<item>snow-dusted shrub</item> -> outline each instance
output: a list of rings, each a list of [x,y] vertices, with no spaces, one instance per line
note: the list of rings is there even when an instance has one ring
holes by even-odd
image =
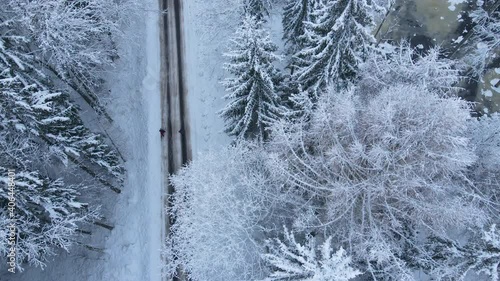
[[[275,153],[275,166],[281,168],[281,176],[288,187],[306,197],[316,209],[316,215],[296,225],[309,229],[321,229],[333,237],[334,241],[348,246],[355,259],[364,261],[369,272],[382,271],[400,280],[411,277],[410,270],[404,260],[402,244],[409,242],[414,238],[406,235],[407,229],[443,234],[450,226],[481,225],[487,220],[474,198],[475,194],[467,178],[468,168],[475,162],[476,157],[467,137],[467,123],[470,118],[468,104],[461,99],[440,94],[427,88],[401,84],[393,84],[369,95],[364,95],[356,87],[340,92],[332,91],[320,97],[317,108],[307,122],[283,121],[276,125],[271,143]]]
[[[304,244],[297,242],[294,234],[285,229],[283,242],[278,238],[268,240],[269,253],[263,255],[264,260],[271,266],[272,273],[264,280],[269,281],[281,280],[326,281],[334,280],[339,281],[349,281],[362,273],[355,269],[351,266],[351,258],[347,256],[345,250],[341,248],[334,253],[332,248],[331,237],[324,241],[322,245],[316,248],[316,238],[310,235],[306,235],[306,240]]]
[[[175,274],[175,268],[181,264],[191,280],[200,281],[225,280],[254,280],[262,277],[263,272],[260,255],[263,251],[263,241],[266,237],[265,233],[275,227],[268,222],[280,222],[269,218],[277,215],[276,208],[285,208],[284,203],[277,200],[281,195],[273,189],[274,183],[265,168],[260,154],[243,147],[233,147],[199,156],[195,161],[171,178],[175,191],[172,198],[172,208],[168,210],[175,222],[172,226],[166,249],[166,258],[168,263],[165,270],[168,275]]]

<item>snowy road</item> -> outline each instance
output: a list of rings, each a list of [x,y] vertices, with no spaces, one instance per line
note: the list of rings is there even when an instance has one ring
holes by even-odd
[[[165,137],[162,143],[162,161],[163,187],[167,187],[167,193],[171,194],[174,190],[168,183],[168,175],[174,173],[191,159],[190,137],[189,120],[187,112],[186,97],[186,88],[184,84],[184,50],[182,18],[182,0],[160,0],[161,9],[166,11],[160,21],[161,74],[161,125],[166,131]],[[164,217],[163,218],[164,223],[162,234],[163,242],[166,237],[170,224],[174,222]]]
[[[161,65],[161,90],[162,126],[166,131],[166,138],[163,143],[164,160],[165,170],[172,174],[191,158],[190,139],[189,120],[187,112],[186,95],[184,80],[183,54],[184,50],[182,20],[182,1],[176,0],[161,0],[162,9],[167,11],[162,18],[160,36],[161,56],[162,60]]]

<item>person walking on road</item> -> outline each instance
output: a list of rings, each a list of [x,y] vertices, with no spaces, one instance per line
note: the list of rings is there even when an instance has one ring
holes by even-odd
[[[165,130],[162,128],[160,128],[159,133],[160,131],[161,138],[163,138],[165,133]]]

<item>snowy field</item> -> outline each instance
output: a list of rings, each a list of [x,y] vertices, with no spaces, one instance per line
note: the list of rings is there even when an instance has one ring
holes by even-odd
[[[0,275],[1,281],[97,281],[106,280],[135,281],[160,280],[161,220],[162,202],[160,201],[162,188],[161,184],[160,139],[157,131],[160,126],[159,57],[158,4],[156,0],[146,0],[143,6],[145,13],[139,13],[129,19],[129,23],[123,29],[125,39],[119,42],[120,56],[117,67],[108,73],[106,78],[111,95],[108,110],[115,122],[113,127],[106,129],[119,147],[126,160],[127,179],[120,195],[104,192],[105,198],[101,198],[100,202],[110,202],[103,209],[107,220],[115,229],[111,231],[96,226],[91,237],[83,237],[84,243],[104,250],[100,252],[74,247],[71,253],[62,253],[49,263],[45,270],[29,267],[22,273]]]

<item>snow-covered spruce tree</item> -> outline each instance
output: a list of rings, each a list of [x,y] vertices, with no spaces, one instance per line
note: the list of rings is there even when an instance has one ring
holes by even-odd
[[[68,158],[74,162],[78,159],[81,167],[89,171],[95,170],[92,166],[103,168],[107,176],[103,176],[107,179],[114,178],[120,184],[123,180],[124,170],[116,152],[107,145],[102,137],[89,131],[84,125],[74,104],[71,103],[67,94],[51,91],[42,73],[38,72],[31,62],[33,58],[29,55],[23,54],[22,46],[25,40],[20,37],[1,36],[0,41],[0,96],[7,119],[15,123],[15,129],[24,132],[29,132],[47,144],[52,152],[57,157],[66,165],[68,162]],[[95,172],[92,176],[99,176]]]
[[[83,125],[82,121],[78,115],[77,109],[68,101],[67,96],[60,93],[46,93],[40,95],[33,95],[33,102],[38,104],[50,103],[51,107],[45,108],[45,110],[36,110],[38,120],[42,120],[39,124],[40,131],[43,133],[43,138],[51,144],[51,149],[60,159],[64,163],[68,163],[68,157],[74,159],[78,158],[82,165],[87,166],[92,165],[102,168],[107,175],[100,175],[96,173],[94,176],[103,178],[103,180],[108,180],[114,178],[120,185],[123,181],[124,168],[116,152],[107,145],[101,135],[93,133]],[[56,111],[59,114],[55,115]]]
[[[472,272],[476,274],[483,274],[489,277],[489,280],[500,280],[500,232],[494,223],[490,228],[482,231],[481,234],[473,237],[463,246],[455,241],[438,237],[432,237],[428,243],[429,252],[433,253],[434,263],[430,264],[429,271],[429,275],[435,279],[432,280],[469,280],[465,277]]]
[[[1,234],[3,238],[14,236],[16,245],[17,270],[22,270],[25,264],[44,268],[50,256],[56,254],[58,249],[69,250],[71,246],[77,243],[77,230],[98,218],[97,209],[79,201],[79,196],[87,187],[83,185],[77,185],[65,184],[61,178],[49,178],[44,159],[44,148],[35,141],[35,137],[28,131],[16,131],[16,124],[6,117],[4,108],[0,104],[0,116],[2,121],[0,125],[0,182],[4,188],[0,189],[0,224],[2,228]],[[8,239],[0,239],[0,259],[4,261],[10,251],[11,245]],[[15,224],[16,230],[11,234],[10,228],[11,224]],[[11,191],[8,187],[11,181],[15,184]],[[14,173],[12,178],[8,178],[10,169]],[[11,207],[9,203],[13,198],[15,205]]]
[[[314,5],[319,1],[315,0],[287,0],[286,4],[283,11],[282,23],[283,25],[283,38],[286,42],[288,46],[287,53],[294,54],[303,48],[305,43],[311,41],[304,37],[306,33],[306,22],[311,22],[311,14],[312,14]]]
[[[276,45],[272,43],[268,32],[263,29],[262,22],[255,19],[256,18],[247,15],[232,41],[233,46],[231,52],[224,54],[231,61],[225,64],[225,69],[235,77],[227,78],[223,83],[228,93],[224,98],[230,102],[219,113],[226,122],[226,131],[229,135],[234,136],[238,139],[253,139],[261,142],[267,139],[268,133],[267,129],[281,114],[281,102],[278,88],[282,80],[282,74],[273,66],[273,62],[281,58],[274,53],[277,49]]]
[[[279,198],[286,196],[279,193],[263,162],[263,154],[258,153],[259,148],[249,149],[247,144],[223,149],[200,156],[187,167],[171,178],[175,191],[172,200],[172,208],[168,210],[176,222],[172,225],[165,252],[167,263],[165,270],[168,275],[174,275],[178,264],[182,265],[190,280],[197,281],[234,280],[257,280],[266,275],[260,256],[264,251],[264,238],[275,234],[266,234],[277,226],[284,224],[279,218],[288,211],[287,204]]]
[[[467,123],[470,118],[468,104],[461,99],[443,96],[426,88],[400,84],[393,84],[369,95],[359,94],[365,91],[354,87],[342,92],[332,91],[320,97],[317,108],[308,122],[281,121],[273,129],[274,134],[270,144],[275,152],[272,165],[281,168],[281,177],[290,190],[301,194],[317,211],[305,220],[296,222],[295,226],[307,229],[318,229],[332,236],[335,242],[346,246],[356,262],[363,262],[361,270],[374,274],[401,280],[411,279],[411,270],[404,259],[404,243],[419,245],[411,236],[404,234],[419,231],[444,235],[449,226],[457,227],[471,225],[481,226],[488,218],[478,206],[480,194],[475,193],[467,178],[468,167],[474,163],[476,157],[467,137]]]
[[[0,211],[0,221],[2,238],[10,237],[9,225],[13,224],[16,228],[14,233],[16,246],[16,265],[18,270],[22,270],[25,264],[44,268],[50,257],[56,254],[59,248],[67,251],[78,242],[77,230],[100,217],[96,209],[90,209],[86,203],[82,203],[77,199],[81,192],[85,190],[84,186],[78,185],[67,185],[60,179],[53,180],[47,177],[41,176],[38,171],[27,169],[19,165],[11,165],[7,167],[0,166],[0,182],[6,187],[8,183],[8,169],[15,170],[15,186],[14,191],[15,197],[14,218],[10,217],[8,205],[10,197],[5,187],[0,192],[0,206],[4,207]],[[1,239],[0,244],[1,259],[5,262],[5,258],[10,251],[11,246],[7,239]],[[0,155],[3,161],[7,155]]]
[[[266,21],[264,20],[269,16],[269,12],[272,7],[272,5],[271,0],[244,0],[244,10],[246,14],[254,17],[258,20]]]
[[[349,281],[362,273],[351,266],[351,258],[347,256],[345,250],[341,248],[334,253],[332,248],[331,237],[327,238],[320,247],[316,248],[316,238],[310,235],[306,235],[304,245],[297,242],[294,234],[285,229],[283,242],[278,238],[266,240],[269,249],[269,253],[263,255],[263,259],[271,266],[272,273],[265,279],[266,281],[285,280],[303,280],[328,281],[332,280],[341,281]]]
[[[331,83],[335,83],[352,80],[357,74],[358,64],[365,59],[369,48],[374,41],[371,31],[373,24],[373,18],[371,12],[374,8],[369,0],[327,0],[314,11],[316,21],[307,23],[306,33],[304,35],[309,41],[294,57],[291,68],[294,68],[293,79],[311,93],[314,99]]]

